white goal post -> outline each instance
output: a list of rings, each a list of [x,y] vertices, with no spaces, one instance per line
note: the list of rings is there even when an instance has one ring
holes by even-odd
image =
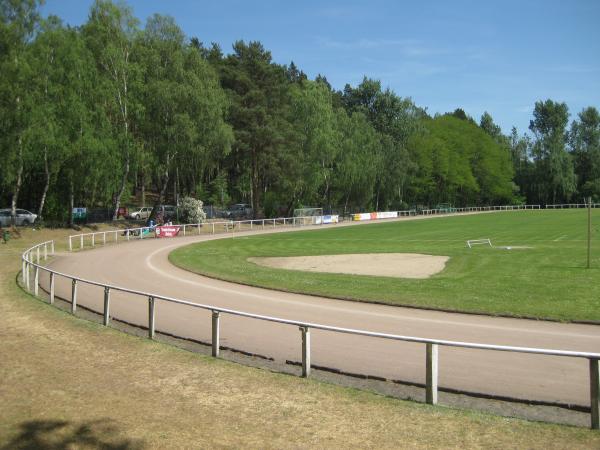
[[[323,215],[323,208],[299,208],[294,210],[294,216],[296,224],[307,225],[312,225],[321,223]]]
[[[467,240],[467,244],[469,248],[472,248],[472,246],[477,245],[488,245],[492,248],[492,244],[490,239],[477,239],[475,240]]]

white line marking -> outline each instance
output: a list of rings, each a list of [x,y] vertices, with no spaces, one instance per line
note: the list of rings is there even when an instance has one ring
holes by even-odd
[[[275,301],[280,304],[284,303],[297,306],[308,306],[318,309],[364,315],[412,321],[472,327],[474,328],[491,329],[523,332],[533,334],[542,334],[556,336],[566,336],[596,339],[600,339],[600,334],[594,335],[569,332],[560,332],[524,329],[520,327],[514,327],[494,325],[478,324],[450,319],[446,320],[442,320],[426,318],[408,317],[400,317],[394,316],[388,313],[382,313],[362,310],[358,311],[352,308],[346,308],[339,306],[320,305],[293,300],[286,300],[279,297],[241,292],[239,290],[208,285],[203,282],[185,279],[160,269],[153,264],[151,259],[161,253],[183,245],[180,242],[169,246],[160,248],[150,253],[145,259],[145,263],[148,268],[166,277],[180,282],[213,290],[245,297],[271,301]],[[176,267],[172,265],[173,268],[187,275],[200,276]]]

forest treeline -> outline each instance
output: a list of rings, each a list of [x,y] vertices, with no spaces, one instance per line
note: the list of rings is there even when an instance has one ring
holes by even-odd
[[[97,0],[91,8],[87,22],[78,28],[64,25],[58,17],[40,17],[38,0],[1,0],[0,5],[0,207],[27,207],[47,219],[68,220],[72,206],[109,207],[114,210],[149,191],[158,194],[155,203],[171,202],[180,195],[190,195],[217,206],[238,202],[251,203],[256,215],[290,214],[295,207],[311,206],[344,212],[360,210],[392,210],[444,203],[459,205],[580,202],[583,197],[600,198],[600,115],[595,107],[584,108],[571,122],[567,104],[550,100],[536,102],[528,133],[521,134],[514,128],[505,135],[487,112],[477,122],[461,109],[433,117],[407,97],[402,97],[366,76],[359,85],[336,91],[321,74],[311,81],[293,62],[286,66],[273,62],[271,54],[261,43],[238,41],[226,55],[217,44],[205,45],[196,38],[187,38],[171,16],[151,15],[143,27],[126,4]]]

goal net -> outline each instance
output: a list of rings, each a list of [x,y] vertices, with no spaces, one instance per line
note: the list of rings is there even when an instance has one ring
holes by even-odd
[[[321,223],[323,215],[323,208],[299,208],[294,210],[294,223],[297,225],[310,225],[317,224]]]

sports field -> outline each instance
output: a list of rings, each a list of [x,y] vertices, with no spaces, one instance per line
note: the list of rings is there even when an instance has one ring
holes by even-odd
[[[376,223],[367,225],[266,235],[239,237],[196,244],[176,250],[169,257],[174,264],[195,272],[231,281],[281,290],[363,301],[499,315],[553,319],[565,321],[600,321],[600,242],[597,235],[600,224],[600,211],[593,211],[592,250],[592,269],[586,269],[587,215],[586,210],[563,210],[559,211],[524,211],[449,217],[399,222]],[[356,254],[363,253],[419,253],[451,257],[443,271],[426,279],[410,279],[308,272],[267,268],[250,262],[247,258],[317,255]],[[490,238],[495,247],[481,246],[467,248],[466,239]]]

